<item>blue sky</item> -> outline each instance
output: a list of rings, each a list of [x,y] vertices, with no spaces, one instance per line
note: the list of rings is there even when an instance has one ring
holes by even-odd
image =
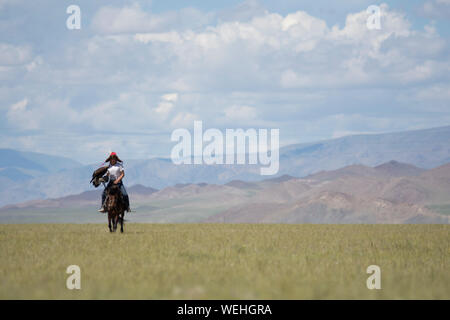
[[[336,1],[253,0],[245,1],[50,1],[0,0],[0,147],[75,157],[84,163],[97,162],[113,149],[124,158],[145,158],[170,155],[170,133],[177,128],[191,128],[194,120],[203,120],[205,128],[279,128],[281,145],[325,139],[351,134],[388,132],[450,125],[449,41],[450,0],[402,1],[377,2],[360,0]],[[381,30],[369,30],[366,26],[368,5],[379,5],[382,9]],[[75,3],[81,7],[81,30],[68,30],[66,7]]]

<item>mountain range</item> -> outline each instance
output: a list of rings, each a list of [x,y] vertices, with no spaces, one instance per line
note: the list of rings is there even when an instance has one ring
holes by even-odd
[[[395,161],[391,161],[374,167],[362,165],[350,165],[337,170],[321,171],[302,178],[298,178],[287,175],[255,182],[235,180],[223,185],[203,183],[178,184],[158,190],[138,185],[129,188],[130,200],[135,212],[126,215],[129,220],[135,222],[174,223],[196,222],[219,223],[445,223],[449,223],[450,211],[450,163],[428,170]],[[31,222],[105,222],[106,218],[96,211],[100,203],[100,190],[93,190],[71,196],[54,199],[37,200],[6,206],[0,209],[0,222],[6,223]]]
[[[280,148],[280,171],[273,179],[285,179],[289,177],[304,177],[325,170],[329,171],[356,164],[368,166],[376,166],[394,160],[424,169],[430,169],[450,162],[450,126],[436,128],[393,133],[354,135],[311,143],[291,145]],[[58,198],[90,190],[94,187],[89,185],[90,176],[99,165],[82,165],[70,159],[34,153],[20,152],[8,149],[0,149],[0,206],[36,199]],[[121,155],[126,170],[125,185],[139,185],[160,189],[178,184],[191,184],[202,183],[224,185],[231,183],[254,183],[268,178],[260,175],[258,165],[174,165],[170,159],[159,158],[136,160],[127,160],[125,155]],[[406,166],[403,170],[417,170]],[[388,165],[383,170],[390,171]]]

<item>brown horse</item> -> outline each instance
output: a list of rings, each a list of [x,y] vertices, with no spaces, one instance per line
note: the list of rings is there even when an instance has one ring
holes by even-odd
[[[126,210],[119,186],[115,184],[113,184],[107,188],[107,192],[105,202],[106,211],[108,212],[108,223],[110,232],[116,232],[118,222],[120,222],[121,226],[120,232],[123,233],[124,215],[125,210]]]

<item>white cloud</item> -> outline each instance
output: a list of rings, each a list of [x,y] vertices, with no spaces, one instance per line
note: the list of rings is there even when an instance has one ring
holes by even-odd
[[[86,24],[85,33],[67,35],[71,44],[40,51],[17,39],[13,44],[0,39],[0,81],[8,84],[8,90],[0,89],[4,107],[27,96],[27,102],[21,110],[8,109],[0,120],[17,130],[35,129],[80,132],[84,134],[107,131],[116,139],[123,132],[165,132],[171,128],[192,126],[194,120],[205,120],[209,127],[231,128],[237,125],[267,126],[280,128],[289,141],[307,135],[313,139],[341,132],[368,132],[401,128],[427,121],[413,110],[426,110],[427,101],[434,101],[434,110],[441,113],[436,121],[444,121],[446,91],[449,78],[448,40],[439,34],[439,24],[431,23],[418,30],[403,13],[382,5],[381,30],[369,30],[366,25],[367,14],[363,5],[358,12],[348,14],[344,24],[331,26],[323,19],[302,10],[283,14],[270,12],[252,0],[244,4],[245,11],[206,13],[193,9],[184,9],[156,14],[137,5],[116,7],[112,4],[91,13],[92,25]],[[433,94],[443,98],[433,100]]]
[[[217,18],[220,23],[230,21],[247,22],[253,18],[267,14],[267,9],[261,5],[259,1],[255,0],[246,0],[233,7],[224,9],[217,13]]]
[[[441,84],[433,85],[429,87],[421,88],[420,89],[416,91],[416,96],[424,102],[430,101],[437,100],[448,103],[450,100],[450,84],[446,83],[448,84]]]
[[[42,57],[39,56],[35,58],[25,66],[25,67],[28,72],[32,72],[33,71],[44,63]]]
[[[29,99],[25,98],[24,99],[10,106],[10,112],[21,112],[25,111],[25,109],[28,104],[28,100]]]
[[[95,30],[102,33],[123,33],[155,30],[161,27],[164,19],[157,17],[153,17],[149,14],[141,10],[140,6],[136,2],[134,5],[120,8],[110,6],[102,7],[95,15],[92,25]]]
[[[197,10],[192,8],[185,8],[178,11],[174,11],[158,14],[154,14],[143,10],[137,2],[129,6],[120,7],[108,6],[102,7],[94,16],[92,24],[92,28],[96,31],[103,34],[135,33],[158,32],[169,29],[175,29],[189,27],[196,27],[204,25],[210,21],[212,17]]]
[[[225,115],[228,120],[233,121],[237,120],[238,121],[254,120],[257,116],[257,113],[255,108],[254,107],[246,106],[236,106],[236,105],[228,108],[224,110]]]
[[[106,6],[100,9],[94,17],[92,27],[105,35],[96,35],[67,50],[67,63],[63,69],[48,67],[52,74],[49,78],[58,83],[89,83],[93,85],[120,85],[126,92],[127,83],[156,91],[173,91],[182,92],[224,90],[245,90],[249,91],[294,89],[299,88],[350,88],[363,85],[395,85],[418,82],[441,76],[447,61],[435,62],[446,46],[446,42],[436,32],[432,25],[427,25],[424,31],[415,31],[403,14],[389,9],[386,5],[382,5],[382,30],[369,30],[366,26],[367,14],[365,10],[348,15],[344,27],[328,27],[325,21],[302,11],[295,12],[285,15],[263,11],[243,21],[226,21],[211,25],[192,29],[188,23],[184,26],[170,27],[183,10],[175,13],[154,14],[136,5],[121,7]],[[29,70],[33,69],[37,63],[29,63]],[[210,18],[205,17],[199,20],[206,21]]]
[[[14,127],[24,130],[31,130],[55,128],[65,128],[72,127],[76,124],[80,124],[78,114],[71,108],[70,108],[68,100],[60,100],[56,99],[44,100],[42,98],[38,98],[30,105],[29,100],[26,98],[14,104],[9,109],[7,116],[8,122]]]
[[[423,112],[427,112],[438,113],[444,115],[448,112],[449,108],[448,104],[450,100],[450,84],[448,83],[445,84],[442,83],[438,84],[433,84],[425,86],[418,88],[413,88],[409,89],[405,92],[399,93],[396,99],[399,103],[407,104],[411,106],[411,108]]]
[[[153,33],[137,33],[134,37],[135,40],[146,44],[150,42],[167,42],[177,44],[181,44],[182,40],[180,36],[177,32],[171,31],[173,32]]]
[[[135,34],[135,40],[149,45],[151,51],[155,42],[164,42],[169,45],[159,49],[165,50],[172,63],[180,70],[181,79],[190,79],[183,82],[190,83],[191,89],[210,87],[228,80],[228,83],[239,83],[234,80],[236,72],[245,75],[242,79],[256,87],[260,84],[274,86],[273,79],[279,79],[279,88],[348,86],[379,83],[380,81],[392,83],[422,81],[436,75],[439,70],[431,68],[432,62],[426,62],[423,57],[437,54],[444,48],[444,42],[434,32],[432,26],[426,26],[424,32],[413,31],[409,22],[403,14],[390,10],[386,5],[382,5],[382,30],[369,30],[366,26],[367,13],[363,11],[348,15],[343,29],[336,26],[330,29],[324,21],[300,11],[283,16],[278,14],[268,13],[256,17],[246,22],[225,22],[198,32],[190,30],[165,33]],[[205,83],[201,75],[205,72],[212,74],[221,74],[220,81],[210,76]],[[402,52],[400,47],[395,45],[393,41],[399,41],[406,48]],[[430,45],[423,46],[424,41]]]
[[[161,102],[160,102],[155,110],[156,113],[162,117],[162,119],[166,119],[174,107],[178,99],[178,93],[169,93],[171,94],[166,94],[162,96]]]
[[[175,115],[175,117],[171,120],[170,125],[174,128],[188,128],[192,127],[194,121],[199,119],[198,118],[195,114],[188,112],[179,112],[179,113]]]
[[[31,48],[27,46],[16,46],[6,43],[0,43],[0,66],[9,66],[22,65],[28,62],[32,58],[31,52]]]
[[[450,1],[448,0],[427,0],[420,9],[419,12],[423,15],[430,18],[437,19],[449,19],[450,17]]]
[[[168,93],[170,94],[166,94],[162,96],[162,99],[169,102],[176,102],[178,99],[178,93]]]
[[[28,99],[26,98],[10,106],[6,116],[9,122],[14,126],[21,129],[27,130],[34,129],[38,129],[40,124],[38,117],[33,111],[27,108],[28,104]]]

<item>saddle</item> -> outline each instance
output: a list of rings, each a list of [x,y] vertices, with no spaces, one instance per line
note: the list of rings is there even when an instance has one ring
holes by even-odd
[[[121,190],[119,185],[114,184],[110,183],[112,184],[108,184],[106,188],[106,201],[111,194],[118,194],[119,196],[119,203],[124,206],[125,206],[125,201],[124,197],[125,197]],[[102,180],[102,178],[99,179]]]

